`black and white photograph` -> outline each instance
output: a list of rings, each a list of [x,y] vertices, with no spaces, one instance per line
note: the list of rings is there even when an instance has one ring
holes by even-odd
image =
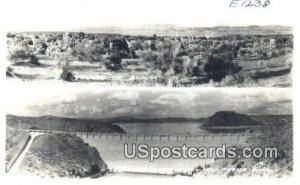
[[[0,158],[1,174],[4,184],[28,184],[32,185],[65,184],[79,185],[104,184],[211,184],[265,184],[296,184],[299,170],[298,105],[299,38],[296,12],[298,12],[295,0],[88,0],[4,0],[1,4],[0,16],[4,18],[0,28],[0,68],[2,72],[0,96],[2,100],[0,110]]]
[[[134,26],[129,28],[116,26],[93,28],[80,28],[75,32],[61,31],[51,32],[7,32],[7,62],[6,77],[9,79],[27,81],[58,81],[80,83],[96,83],[102,86],[138,86],[195,87],[292,87],[291,75],[293,52],[293,36],[291,27],[281,26],[244,26],[236,27],[224,26],[207,28],[203,27],[181,27],[174,25],[161,25]]]
[[[115,90],[109,89],[95,91],[85,90],[68,90],[57,93],[47,93],[48,90],[37,91],[27,90],[23,90],[22,96],[14,100],[9,100],[10,104],[6,117],[6,167],[7,173],[27,174],[45,177],[96,178],[111,178],[121,176],[175,177],[179,176],[192,177],[207,177],[257,176],[278,177],[291,175],[293,168],[293,119],[291,93],[289,89],[251,90],[221,90],[217,89],[203,90],[151,90],[147,89],[135,90],[119,89]],[[27,100],[18,101],[30,95],[34,97]]]

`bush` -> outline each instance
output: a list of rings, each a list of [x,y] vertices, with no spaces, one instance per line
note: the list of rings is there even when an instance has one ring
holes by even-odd
[[[30,58],[30,54],[24,50],[18,50],[14,51],[11,53],[10,54],[8,57],[10,61],[17,62],[20,60],[25,60]]]
[[[183,63],[183,59],[181,58],[175,58],[173,64],[173,69],[175,74],[178,74],[183,72],[184,68]]]
[[[143,51],[145,52],[141,52],[140,55],[141,58],[144,62],[150,64],[154,69],[158,64],[158,54],[152,51]]]
[[[109,58],[106,58],[104,63],[105,63],[106,68],[110,70],[119,70],[121,67],[121,59],[120,55],[116,54],[112,54]]]
[[[158,66],[155,67],[159,69],[164,73],[170,69],[173,59],[173,54],[170,49],[166,49],[162,50],[159,54],[158,59]]]
[[[29,63],[39,66],[40,64],[37,57],[34,55],[30,55],[30,58]]]
[[[103,55],[107,52],[103,45],[103,43],[92,43],[87,46],[84,46],[84,44],[77,44],[73,50],[72,53],[72,55],[77,57],[79,59],[77,60],[84,61],[95,62],[102,61],[103,59]]]
[[[204,65],[204,70],[213,80],[214,81],[220,81],[227,75],[235,74],[241,70],[241,67],[234,63],[232,61],[231,55],[226,53],[222,53],[224,54],[213,54],[208,58],[208,62]]]
[[[13,52],[8,56],[8,58],[9,60],[15,63],[23,62],[27,62],[31,64],[37,65],[37,66],[41,64],[38,61],[38,57],[37,57],[34,55],[29,53],[24,50],[17,50]]]
[[[65,68],[63,68],[63,71],[61,75],[60,74],[60,79],[66,81],[70,82],[74,82],[76,79],[72,72]]]
[[[110,52],[113,54],[118,54],[121,59],[126,58],[130,58],[131,54],[130,55],[130,50],[126,41],[125,38],[121,37],[123,38],[116,38],[111,40],[112,46],[112,48]]]
[[[6,77],[14,77],[15,76],[13,68],[9,67],[7,67],[6,70]]]

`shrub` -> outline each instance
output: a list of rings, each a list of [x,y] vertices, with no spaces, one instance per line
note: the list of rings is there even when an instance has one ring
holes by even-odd
[[[11,53],[10,54],[8,57],[10,61],[16,62],[20,60],[25,60],[30,58],[30,54],[24,50],[18,50],[14,51]]]
[[[107,69],[112,70],[119,70],[121,67],[121,59],[120,55],[115,53],[116,54],[113,54],[109,57],[105,59],[105,62],[104,62]]]
[[[145,62],[149,64],[154,68],[158,65],[158,54],[152,51],[143,51],[145,52],[141,52],[140,55],[141,59]]]
[[[135,41],[131,41],[131,48],[134,50],[143,50],[142,41],[141,40],[137,40]]]
[[[166,49],[162,50],[159,54],[158,59],[158,66],[155,67],[159,69],[164,73],[169,70],[173,60],[173,54],[170,49]]]
[[[72,55],[78,58],[78,60],[83,61],[95,62],[102,61],[103,57],[103,55],[108,51],[104,48],[103,43],[92,43],[87,46],[86,46],[83,44],[75,44],[77,45],[73,48]]]
[[[208,58],[208,62],[204,65],[204,70],[213,80],[214,81],[220,81],[227,75],[234,74],[241,70],[241,67],[234,63],[232,61],[231,55],[226,53],[221,53],[223,54],[213,54]]]
[[[9,67],[7,67],[6,70],[6,77],[14,77],[14,72],[13,68]]]
[[[117,38],[113,39],[110,41],[112,44],[112,48],[110,52],[113,54],[118,54],[121,59],[124,58],[129,58],[130,56],[130,50],[126,41],[125,38],[121,37],[123,38]]]
[[[13,51],[8,57],[9,60],[15,63],[22,62],[27,62],[31,64],[37,65],[41,65],[40,64],[38,60],[38,57],[34,56],[36,55],[30,54],[31,53],[24,51],[26,50],[15,50],[17,51]]]
[[[38,59],[39,58],[34,55],[30,55],[30,60],[28,61],[32,64],[39,66],[40,64],[38,60]]]
[[[175,58],[173,64],[173,69],[175,74],[178,74],[183,72],[184,68],[183,63],[183,59],[181,58]]]
[[[72,72],[66,68],[63,68],[63,71],[60,76],[60,79],[66,81],[70,82],[74,82],[76,79]]]

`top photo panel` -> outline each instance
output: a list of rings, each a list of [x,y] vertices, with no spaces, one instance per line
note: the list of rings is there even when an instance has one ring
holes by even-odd
[[[224,26],[216,27],[181,27],[174,25],[165,25],[153,25],[130,27],[119,27],[115,26],[98,28],[80,29],[71,31],[43,32],[8,32],[6,36],[7,50],[7,60],[6,76],[8,81],[37,82],[45,83],[51,82],[74,83],[83,84],[92,83],[102,86],[165,87],[292,87],[293,43],[293,36],[292,27],[280,26],[252,26],[228,27]]]

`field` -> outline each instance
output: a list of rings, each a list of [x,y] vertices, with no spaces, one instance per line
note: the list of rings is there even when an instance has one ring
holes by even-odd
[[[68,69],[72,71],[72,72],[76,78],[76,83],[96,83],[102,86],[111,86],[126,85],[130,85],[134,84],[138,86],[160,86],[164,85],[159,82],[163,81],[165,77],[161,75],[160,71],[152,71],[149,69],[145,68],[141,71],[133,69],[120,69],[117,73],[107,69],[99,63],[93,63],[78,61],[69,62]],[[50,80],[55,81],[60,81],[60,75],[62,71],[58,64],[59,63],[57,60],[49,59],[41,59],[40,62],[41,65],[39,66],[13,65],[14,73],[26,81],[30,81],[34,80],[41,81]]]
[[[76,61],[69,62],[69,68],[77,78],[76,83],[84,83],[88,82],[92,83],[96,83],[102,86],[122,86],[126,85],[145,86],[172,86],[172,79],[175,79],[185,83],[186,86],[211,86],[220,87],[225,86],[248,87],[292,87],[292,75],[291,71],[292,65],[292,55],[285,55],[280,57],[264,60],[237,60],[233,62],[242,67],[242,70],[236,74],[227,76],[220,82],[214,82],[212,81],[205,83],[196,84],[197,78],[179,77],[175,78],[170,75],[164,75],[158,70],[153,70],[144,68],[144,70],[126,69],[119,70],[118,72],[113,72],[107,69],[99,63],[92,63]],[[40,60],[41,66],[32,67],[20,65],[13,65],[15,74],[22,76],[25,81],[30,80],[35,80],[42,81],[46,80],[59,81],[60,75],[62,73],[62,69],[58,68],[58,62],[54,60]]]
[[[34,81],[56,80],[81,83],[97,83],[102,86],[128,85],[133,86],[164,86],[179,87],[202,86],[257,86],[288,87],[292,85],[290,77],[292,65],[293,39],[292,34],[245,34],[240,35],[230,31],[224,35],[209,37],[196,35],[184,36],[160,36],[155,34],[151,36],[75,32],[65,33],[52,32],[12,33],[7,34],[7,46],[8,50],[6,75],[10,79],[29,81]]]
[[[236,82],[237,86],[242,87],[258,86],[267,87],[292,87],[292,75],[291,71],[292,65],[292,55],[286,55],[270,59],[264,60],[240,60],[236,61],[238,65],[242,67],[242,71],[232,76],[237,78],[235,82]],[[226,77],[224,81],[226,84]],[[228,86],[231,83],[229,82]]]

